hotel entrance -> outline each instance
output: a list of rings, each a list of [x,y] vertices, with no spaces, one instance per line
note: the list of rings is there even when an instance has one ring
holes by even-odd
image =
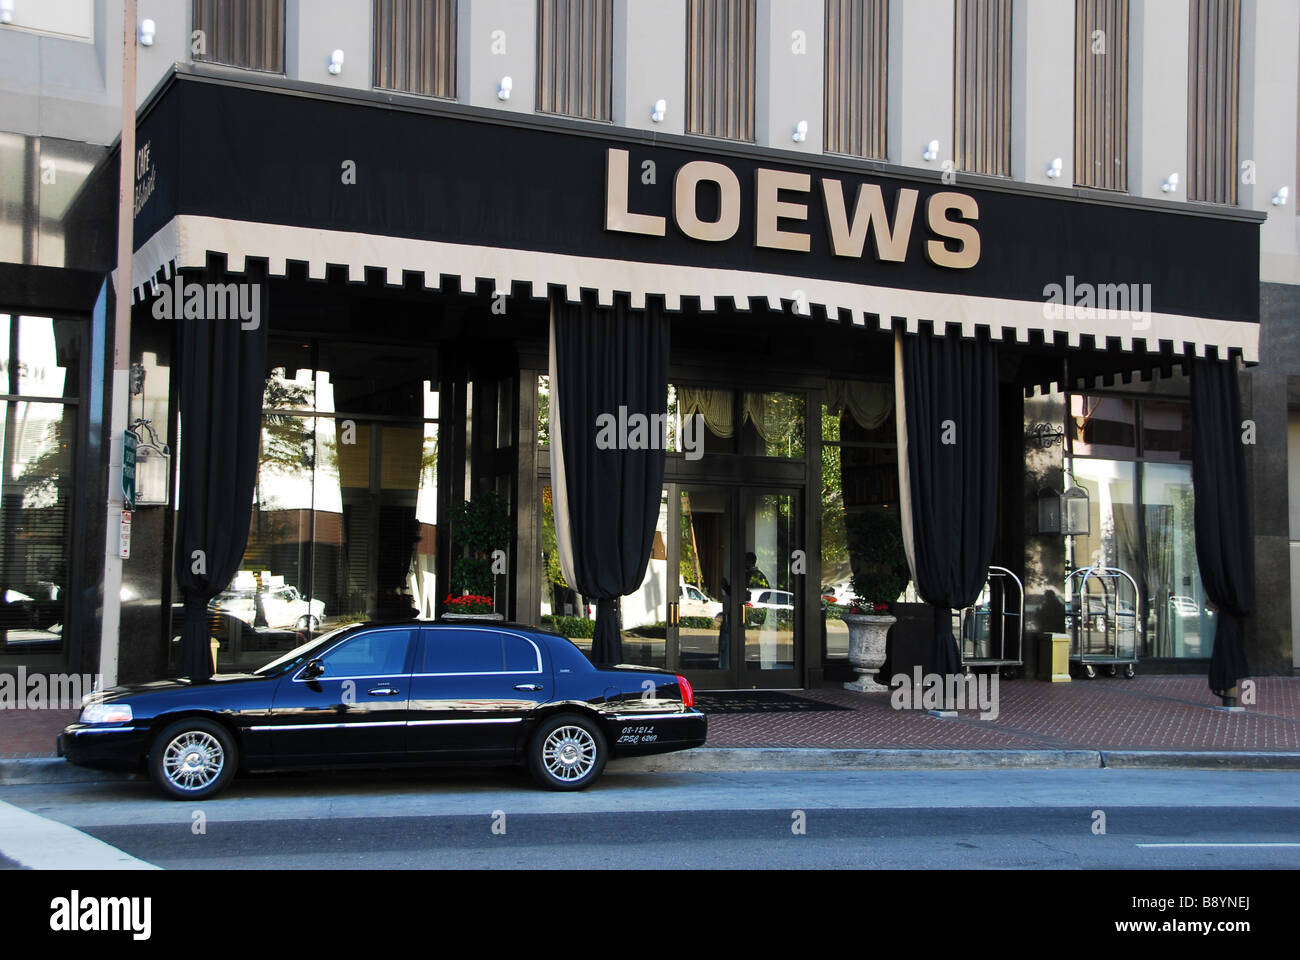
[[[700,689],[734,689],[800,686],[798,670],[802,651],[802,595],[796,584],[802,570],[799,550],[800,494],[794,490],[702,484],[667,484],[664,508],[667,524],[665,571],[669,581],[676,574],[676,590],[666,590],[666,652],[669,668],[680,670]]]

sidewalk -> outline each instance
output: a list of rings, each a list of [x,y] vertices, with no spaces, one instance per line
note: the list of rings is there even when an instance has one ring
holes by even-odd
[[[1294,754],[1300,757],[1300,678],[1271,677],[1256,680],[1257,702],[1239,714],[1213,709],[1218,703],[1200,676],[1139,676],[1131,680],[1105,677],[1059,685],[1026,679],[1000,682],[998,718],[981,721],[976,711],[964,711],[956,718],[937,718],[920,711],[893,710],[888,694],[859,694],[829,685],[823,689],[793,692],[793,696],[846,709],[815,712],[711,713],[708,748],[740,748],[781,748],[805,755],[811,750],[909,751],[932,751],[936,754],[1039,751],[1061,755],[1062,751],[1155,751],[1173,754],[1187,751]],[[0,758],[53,758],[57,733],[77,716],[75,711],[4,711],[0,711]]]

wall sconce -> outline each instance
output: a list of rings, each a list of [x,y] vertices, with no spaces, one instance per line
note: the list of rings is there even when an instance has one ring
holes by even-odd
[[[1063,171],[1063,161],[1061,157],[1056,157],[1051,162],[1046,169],[1046,173],[1049,178],[1055,179],[1060,177]]]
[[[796,125],[792,134],[792,140],[795,142],[802,142],[806,141],[808,128],[808,124],[806,120],[800,120]]]
[[[1177,192],[1179,180],[1179,174],[1175,172],[1169,175],[1162,185],[1162,191],[1168,193]]]
[[[1272,198],[1272,204],[1275,206],[1286,205],[1289,197],[1289,188],[1286,186],[1281,186],[1275,193]]]
[[[1088,536],[1090,532],[1090,499],[1085,487],[1076,485],[1070,487],[1061,497],[1062,534],[1069,536]]]
[[[666,114],[666,100],[660,99],[654,103],[650,116],[652,122],[659,123],[663,122]]]
[[[932,162],[937,159],[939,148],[939,141],[936,139],[930,141],[923,150],[923,159],[928,162]]]
[[[139,43],[143,46],[152,46],[154,42],[156,33],[156,22],[152,19],[145,19],[140,22],[138,32]]]
[[[511,76],[506,76],[501,79],[497,93],[497,96],[500,101],[508,101],[510,98],[513,84]]]
[[[13,22],[14,8],[14,0],[0,0],[0,23],[5,24],[9,24]]]
[[[341,49],[336,49],[332,51],[327,69],[330,74],[336,76],[340,74],[342,70],[344,61],[344,51]]]
[[[135,432],[146,431],[149,437],[148,441],[141,440],[136,447],[135,506],[165,506],[169,503],[170,483],[170,455],[168,445],[160,443],[149,419],[137,419],[132,425]]]
[[[1029,443],[1043,449],[1047,449],[1056,444],[1064,442],[1064,429],[1060,424],[1055,425],[1044,422],[1034,424],[1029,431]]]
[[[1063,494],[1058,493],[1054,487],[1045,488],[1038,494],[1038,533],[1072,536],[1087,536],[1090,532],[1090,499],[1085,488],[1075,485]]]

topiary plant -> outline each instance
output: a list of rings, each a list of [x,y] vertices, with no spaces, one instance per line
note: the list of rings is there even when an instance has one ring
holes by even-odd
[[[451,575],[453,596],[466,593],[490,596],[494,596],[495,578],[492,569],[492,555],[495,550],[508,551],[510,543],[510,519],[505,504],[494,490],[454,506],[450,512],[453,554],[459,554],[453,562]]]
[[[878,509],[867,509],[846,518],[847,545],[853,574],[851,580],[855,605],[869,612],[879,608],[887,609],[905,588],[910,578],[898,512]]]

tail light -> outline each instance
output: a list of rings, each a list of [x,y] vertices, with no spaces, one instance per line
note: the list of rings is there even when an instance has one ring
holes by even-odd
[[[689,681],[682,675],[676,675],[676,679],[680,690],[682,701],[685,707],[690,708],[694,707],[694,693],[693,688]]]

